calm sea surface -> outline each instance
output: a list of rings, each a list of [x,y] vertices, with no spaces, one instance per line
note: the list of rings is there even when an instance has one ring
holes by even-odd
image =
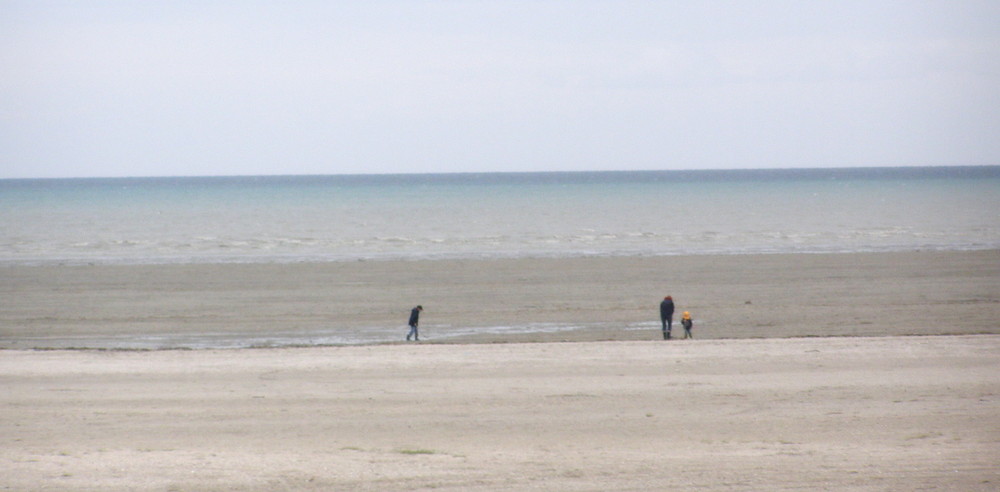
[[[364,259],[404,259],[712,254],[788,253],[1000,249],[1000,166],[966,167],[781,170],[467,174],[0,180],[0,264],[263,262],[336,261]]]
[[[408,259],[845,252],[1000,249],[1000,166],[988,167],[890,168],[827,170],[685,171],[639,172],[176,178],[0,180],[0,265],[205,263],[212,262],[263,263]],[[44,333],[0,341],[10,347],[175,348],[234,348],[260,346],[355,344],[401,340],[406,331],[398,326],[334,327],[305,331],[276,327],[260,330],[236,328],[231,332],[149,330],[135,323],[116,334],[54,338]],[[434,327],[437,339],[487,331],[496,334],[575,330],[587,327],[559,323],[487,327]],[[628,329],[659,330],[656,319],[631,324]]]

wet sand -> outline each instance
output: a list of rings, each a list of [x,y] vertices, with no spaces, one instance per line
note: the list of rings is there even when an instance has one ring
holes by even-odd
[[[693,312],[696,336],[707,339],[807,336],[862,336],[1000,333],[1000,250],[983,251],[852,254],[714,256],[367,262],[300,264],[266,264],[4,267],[0,272],[0,348],[106,347],[134,337],[164,337],[166,347],[173,341],[210,334],[220,340],[321,332],[374,336],[375,341],[402,341],[410,308],[421,303],[425,308],[421,325],[425,341],[450,342],[652,340],[659,337],[658,304],[664,295],[673,295],[679,309]],[[549,323],[577,329],[552,333],[500,334],[493,328]]]

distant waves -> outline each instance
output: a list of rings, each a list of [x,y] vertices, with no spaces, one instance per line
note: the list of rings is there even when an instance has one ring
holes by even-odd
[[[350,261],[359,260],[800,253],[1000,249],[1000,167],[795,170],[457,174],[453,175],[329,176],[40,180],[0,180],[0,263],[164,263]]]

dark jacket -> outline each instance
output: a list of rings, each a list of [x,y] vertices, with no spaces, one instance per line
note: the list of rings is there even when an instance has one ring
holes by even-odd
[[[661,320],[662,319],[664,320],[669,319],[673,316],[674,310],[674,304],[672,300],[666,299],[661,302],[660,307]]]
[[[411,326],[416,326],[418,325],[420,309],[416,307],[412,309],[410,317],[408,323]]]

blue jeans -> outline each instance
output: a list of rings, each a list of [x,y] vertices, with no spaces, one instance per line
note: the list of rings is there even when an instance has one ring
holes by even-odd
[[[418,332],[418,330],[417,325],[410,325],[410,330],[406,338],[407,341],[409,341],[411,337],[411,336],[415,338],[413,339],[419,341]]]

